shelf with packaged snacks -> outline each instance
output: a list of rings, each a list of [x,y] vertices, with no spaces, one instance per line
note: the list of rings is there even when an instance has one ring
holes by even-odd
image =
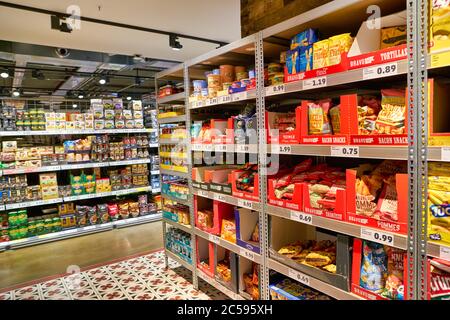
[[[8,175],[25,174],[32,173],[49,172],[69,170],[85,169],[90,168],[106,167],[123,166],[141,164],[146,164],[151,163],[151,159],[137,159],[135,160],[129,160],[109,162],[88,163],[84,163],[76,164],[78,163],[67,164],[52,166],[48,166],[29,168],[8,169],[0,170],[3,175]]]
[[[256,98],[256,92],[255,88],[250,90],[229,94],[218,96],[213,98],[201,99],[189,99],[191,100],[189,104],[189,109],[197,109],[201,108],[218,106],[233,103],[239,103],[244,101],[251,100]]]
[[[151,214],[149,215],[110,222],[102,224],[92,225],[77,228],[69,229],[58,232],[51,233],[5,242],[0,242],[0,251],[5,250],[10,250],[22,248],[41,244],[51,242],[73,238],[95,233],[98,233],[112,230],[114,227],[121,228],[127,227],[135,225],[153,222],[161,220],[161,214]]]
[[[140,133],[142,134],[147,133],[156,132],[156,129],[113,129],[95,130],[91,130],[85,129],[87,130],[58,130],[36,131],[0,131],[0,137],[11,137],[34,136],[43,136],[66,135],[74,135],[111,134],[123,134]]]
[[[241,199],[233,196],[215,192],[202,190],[201,189],[193,188],[193,194],[202,197],[210,199],[215,200],[237,206],[257,211],[259,211],[261,205],[257,202],[244,199]]]
[[[179,203],[185,205],[189,205],[189,199],[179,199],[176,197],[163,193],[161,193],[162,198]]]
[[[164,118],[159,118],[158,120],[159,124],[168,124],[180,122],[186,122],[186,115],[180,115],[180,116]]]
[[[191,150],[194,152],[216,152],[239,153],[254,153],[252,154],[258,153],[258,145],[256,144],[211,144],[201,144],[195,143],[191,145]]]
[[[184,102],[185,100],[185,94],[184,92],[180,92],[178,93],[177,93],[158,98],[157,101],[158,104],[164,104],[175,103]]]
[[[245,298],[240,295],[236,293],[235,293],[220,283],[218,281],[207,275],[202,271],[201,270],[197,270],[197,276],[212,286],[216,289],[220,291],[230,298],[234,300],[246,300]]]
[[[4,205],[4,210],[10,210],[21,209],[25,208],[42,206],[60,203],[64,202],[63,198],[55,198],[57,199],[40,200],[24,202],[19,203],[7,204]]]
[[[165,252],[167,256],[171,259],[175,261],[187,269],[191,271],[193,270],[193,266],[183,259],[166,248],[165,247]]]
[[[166,223],[187,233],[192,234],[193,230],[192,232],[193,228],[191,226],[178,223],[169,219],[163,217],[163,221]]]
[[[335,287],[327,283],[314,278],[306,274],[304,274],[283,264],[279,262],[269,258],[268,261],[268,268],[284,275],[288,277],[312,288],[339,300],[361,300],[363,299],[351,293]]]
[[[184,138],[175,138],[173,139],[160,139],[159,142],[160,145],[169,144],[187,144],[188,142],[188,140]]]
[[[151,192],[152,190],[153,189],[149,186],[145,186],[147,187],[139,187],[127,189],[112,191],[108,192],[98,193],[79,195],[64,197],[64,202],[70,202],[83,200],[99,198],[117,196],[127,195],[136,193],[147,192]]]
[[[262,259],[261,255],[254,252],[248,250],[238,245],[228,241],[224,239],[219,236],[214,235],[201,230],[199,228],[195,228],[195,234],[200,237],[211,242],[216,244],[241,256],[258,264],[262,263]]]
[[[404,235],[396,234],[373,228],[365,227],[347,222],[336,220],[314,215],[299,211],[284,208],[276,206],[268,205],[265,211],[270,215],[275,216],[294,221],[333,231],[343,234],[369,240],[375,241],[375,238],[380,239],[379,241],[385,240],[390,246],[405,250],[407,246],[407,237]]]

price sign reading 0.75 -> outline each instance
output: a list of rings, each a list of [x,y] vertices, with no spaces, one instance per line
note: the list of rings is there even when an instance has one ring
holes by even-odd
[[[348,157],[355,158],[360,156],[359,147],[331,147],[331,156],[342,157]]]

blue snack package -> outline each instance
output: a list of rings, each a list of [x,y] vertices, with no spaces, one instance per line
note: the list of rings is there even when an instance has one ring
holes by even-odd
[[[298,47],[302,47],[312,45],[313,43],[318,41],[318,37],[317,32],[315,29],[308,29],[294,36],[291,40],[291,45],[290,47],[292,51]]]
[[[363,254],[360,273],[360,286],[368,290],[376,293],[380,293],[384,290],[387,273],[387,256],[383,245],[367,241],[364,241],[363,248]]]
[[[286,65],[288,74],[295,74],[312,70],[313,66],[313,45],[298,47],[296,49],[288,51],[286,57]]]

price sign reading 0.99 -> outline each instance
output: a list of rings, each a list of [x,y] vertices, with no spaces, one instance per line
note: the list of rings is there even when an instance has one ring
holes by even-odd
[[[361,228],[361,238],[371,241],[387,245],[393,246],[394,244],[394,235],[384,232],[377,230],[365,228]]]

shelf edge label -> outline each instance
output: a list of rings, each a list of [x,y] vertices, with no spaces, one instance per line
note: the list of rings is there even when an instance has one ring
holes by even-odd
[[[360,234],[361,238],[367,240],[391,246],[394,246],[394,235],[390,233],[385,232],[378,230],[367,228],[361,228],[361,232]]]

